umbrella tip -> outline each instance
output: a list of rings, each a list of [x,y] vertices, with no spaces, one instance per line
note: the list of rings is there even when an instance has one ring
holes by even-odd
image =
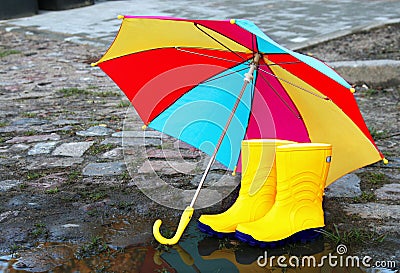
[[[118,15],[117,18],[121,20],[124,19],[124,15]]]
[[[385,158],[382,159],[382,160],[385,165],[389,163],[389,161]]]
[[[97,66],[98,63],[96,62],[89,64],[93,67]]]
[[[236,22],[236,20],[235,19],[231,19],[230,22],[231,24],[235,24]]]
[[[355,91],[356,91],[354,87],[351,87],[350,90],[351,93],[355,93]]]
[[[146,130],[147,129],[147,125],[143,125],[141,128],[143,129],[141,130]]]

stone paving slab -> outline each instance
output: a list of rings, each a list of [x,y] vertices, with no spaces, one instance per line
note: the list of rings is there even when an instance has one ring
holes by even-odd
[[[123,162],[108,162],[104,163],[90,163],[83,169],[82,174],[86,176],[110,176],[121,175],[126,169],[125,163]]]
[[[54,133],[52,134],[46,135],[42,135],[24,136],[18,136],[6,141],[5,143],[11,143],[9,144],[18,143],[27,143],[44,141],[51,140],[55,141],[60,139],[60,136]]]
[[[159,139],[164,138],[168,138],[168,136],[160,132],[156,131],[151,131],[147,130],[143,131],[122,131],[116,132],[112,134],[112,137],[134,138],[155,138]]]
[[[20,180],[2,180],[4,181],[0,181],[0,192],[3,191],[7,191],[11,189],[16,187],[22,183]]]
[[[196,159],[200,157],[201,153],[197,151],[184,150],[170,149],[159,149],[156,148],[148,150],[147,149],[146,154],[147,158],[152,159]]]
[[[14,144],[11,146],[5,146],[0,149],[0,153],[17,152],[21,152],[26,150],[30,148],[32,146],[24,144],[17,143],[19,144]]]
[[[358,82],[373,83],[389,81],[398,79],[400,75],[400,61],[394,60],[366,60],[364,61],[347,61],[329,62],[328,64],[333,68],[341,75],[345,75],[345,79],[349,82],[353,83]]]
[[[27,126],[38,125],[42,125],[48,123],[48,121],[46,120],[35,118],[22,118],[24,119],[19,119],[11,123],[12,126]]]
[[[149,160],[144,162],[142,166],[138,169],[138,173],[141,174],[150,174],[156,172],[160,172],[164,174],[179,174],[177,173],[191,174],[196,167],[197,167],[197,163],[185,162],[166,161],[158,160],[153,160],[149,161]]]
[[[94,144],[93,140],[88,142],[84,142],[66,143],[62,144],[55,149],[52,154],[54,156],[61,156],[76,157],[80,157]]]
[[[216,190],[207,189],[203,189],[200,193],[196,207],[206,207],[210,205],[208,204],[212,204],[215,203],[215,200],[219,200],[223,198],[220,192]],[[188,204],[192,201],[195,191],[196,190],[188,190],[183,193],[182,200],[183,198],[183,203],[187,203]]]
[[[393,184],[386,184],[380,188],[375,191],[375,194],[378,200],[388,200],[399,201],[400,199],[400,184],[397,183]]]
[[[362,192],[360,188],[360,178],[355,174],[348,174],[341,178],[336,181],[327,187],[325,191],[325,196],[329,198],[334,197],[355,197],[361,195]]]
[[[102,145],[111,144],[127,146],[158,146],[162,144],[161,140],[156,138],[127,138],[111,137],[113,138],[108,138],[101,142]]]
[[[104,158],[110,159],[119,158],[123,156],[124,151],[122,147],[117,147],[119,148],[115,148],[102,154],[101,157]]]
[[[94,136],[105,136],[110,135],[115,131],[111,129],[104,126],[94,126],[87,129],[88,130],[78,131],[76,133],[76,135],[81,136],[87,136],[85,137]]]
[[[53,141],[51,142],[39,143],[34,146],[33,148],[28,151],[28,155],[34,155],[45,154],[49,154],[57,144],[58,142]]]
[[[27,166],[26,167],[27,170],[42,170],[56,168],[63,168],[70,167],[74,165],[79,165],[85,160],[82,158],[78,157],[58,158],[54,158],[50,157],[43,160],[38,160],[34,162]]]
[[[343,207],[347,214],[355,214],[365,219],[385,220],[389,219],[400,220],[400,205],[392,205],[377,203],[368,203],[364,204],[347,204]]]

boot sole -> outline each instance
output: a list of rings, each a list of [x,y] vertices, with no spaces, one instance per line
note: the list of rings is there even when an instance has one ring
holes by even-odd
[[[225,238],[235,238],[235,232],[228,233],[218,232],[214,230],[209,226],[200,222],[201,221],[197,221],[197,225],[200,231],[214,237],[216,237],[220,239]]]
[[[261,241],[255,239],[250,235],[237,231],[235,233],[235,237],[239,240],[248,244],[251,246],[257,246],[261,248],[274,248],[281,247],[286,244],[295,243],[309,243],[317,240],[322,237],[321,228],[312,228],[314,229],[309,229],[298,232],[284,239],[276,241],[271,242],[267,242]]]

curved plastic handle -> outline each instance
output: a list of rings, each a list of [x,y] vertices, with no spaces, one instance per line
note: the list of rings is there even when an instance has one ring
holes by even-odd
[[[172,238],[166,238],[162,236],[159,230],[162,223],[161,219],[156,220],[153,226],[153,234],[155,238],[159,243],[167,245],[173,245],[177,243],[181,237],[185,229],[190,221],[194,211],[193,207],[187,206],[189,207],[186,207],[180,219],[180,221],[177,230],[175,234]]]

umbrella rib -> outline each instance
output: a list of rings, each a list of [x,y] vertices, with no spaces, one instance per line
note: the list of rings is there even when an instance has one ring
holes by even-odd
[[[252,39],[251,38],[252,44],[253,58],[255,57],[255,50],[254,43],[254,39],[256,39],[256,36],[255,35],[251,35]]]
[[[297,111],[294,110],[288,103],[279,93],[270,83],[262,74],[259,74],[261,77],[268,85],[274,92],[285,105],[298,119],[302,119],[302,118]],[[265,72],[264,70],[261,71]]]
[[[208,33],[202,29],[201,29],[197,23],[194,23],[195,27],[205,34],[206,35],[212,39],[225,48],[229,51],[237,56],[241,59],[246,62],[248,62],[248,60],[244,58],[224,44]]]
[[[201,53],[195,52],[188,50],[183,49],[179,47],[175,47],[175,49],[177,49],[179,51],[196,55],[203,56],[211,58],[225,61],[230,62],[239,63],[237,64],[242,63],[241,61],[237,61],[229,59],[227,59],[210,55]]]
[[[209,78],[209,79],[202,82],[201,84],[210,82],[218,79],[223,78],[230,75],[243,71],[249,69],[246,67],[244,68],[239,70],[233,71],[229,73],[224,74],[217,77]]]
[[[317,97],[326,100],[330,100],[329,97],[324,97],[316,93],[304,88],[293,83],[285,79],[279,77],[274,74],[260,68],[257,69],[259,69],[265,73],[274,77],[291,85],[299,89]]]
[[[302,62],[297,61],[295,62],[282,62],[278,63],[266,64],[260,64],[260,66],[269,66],[267,67],[271,66],[278,65],[295,64],[299,64]]]

